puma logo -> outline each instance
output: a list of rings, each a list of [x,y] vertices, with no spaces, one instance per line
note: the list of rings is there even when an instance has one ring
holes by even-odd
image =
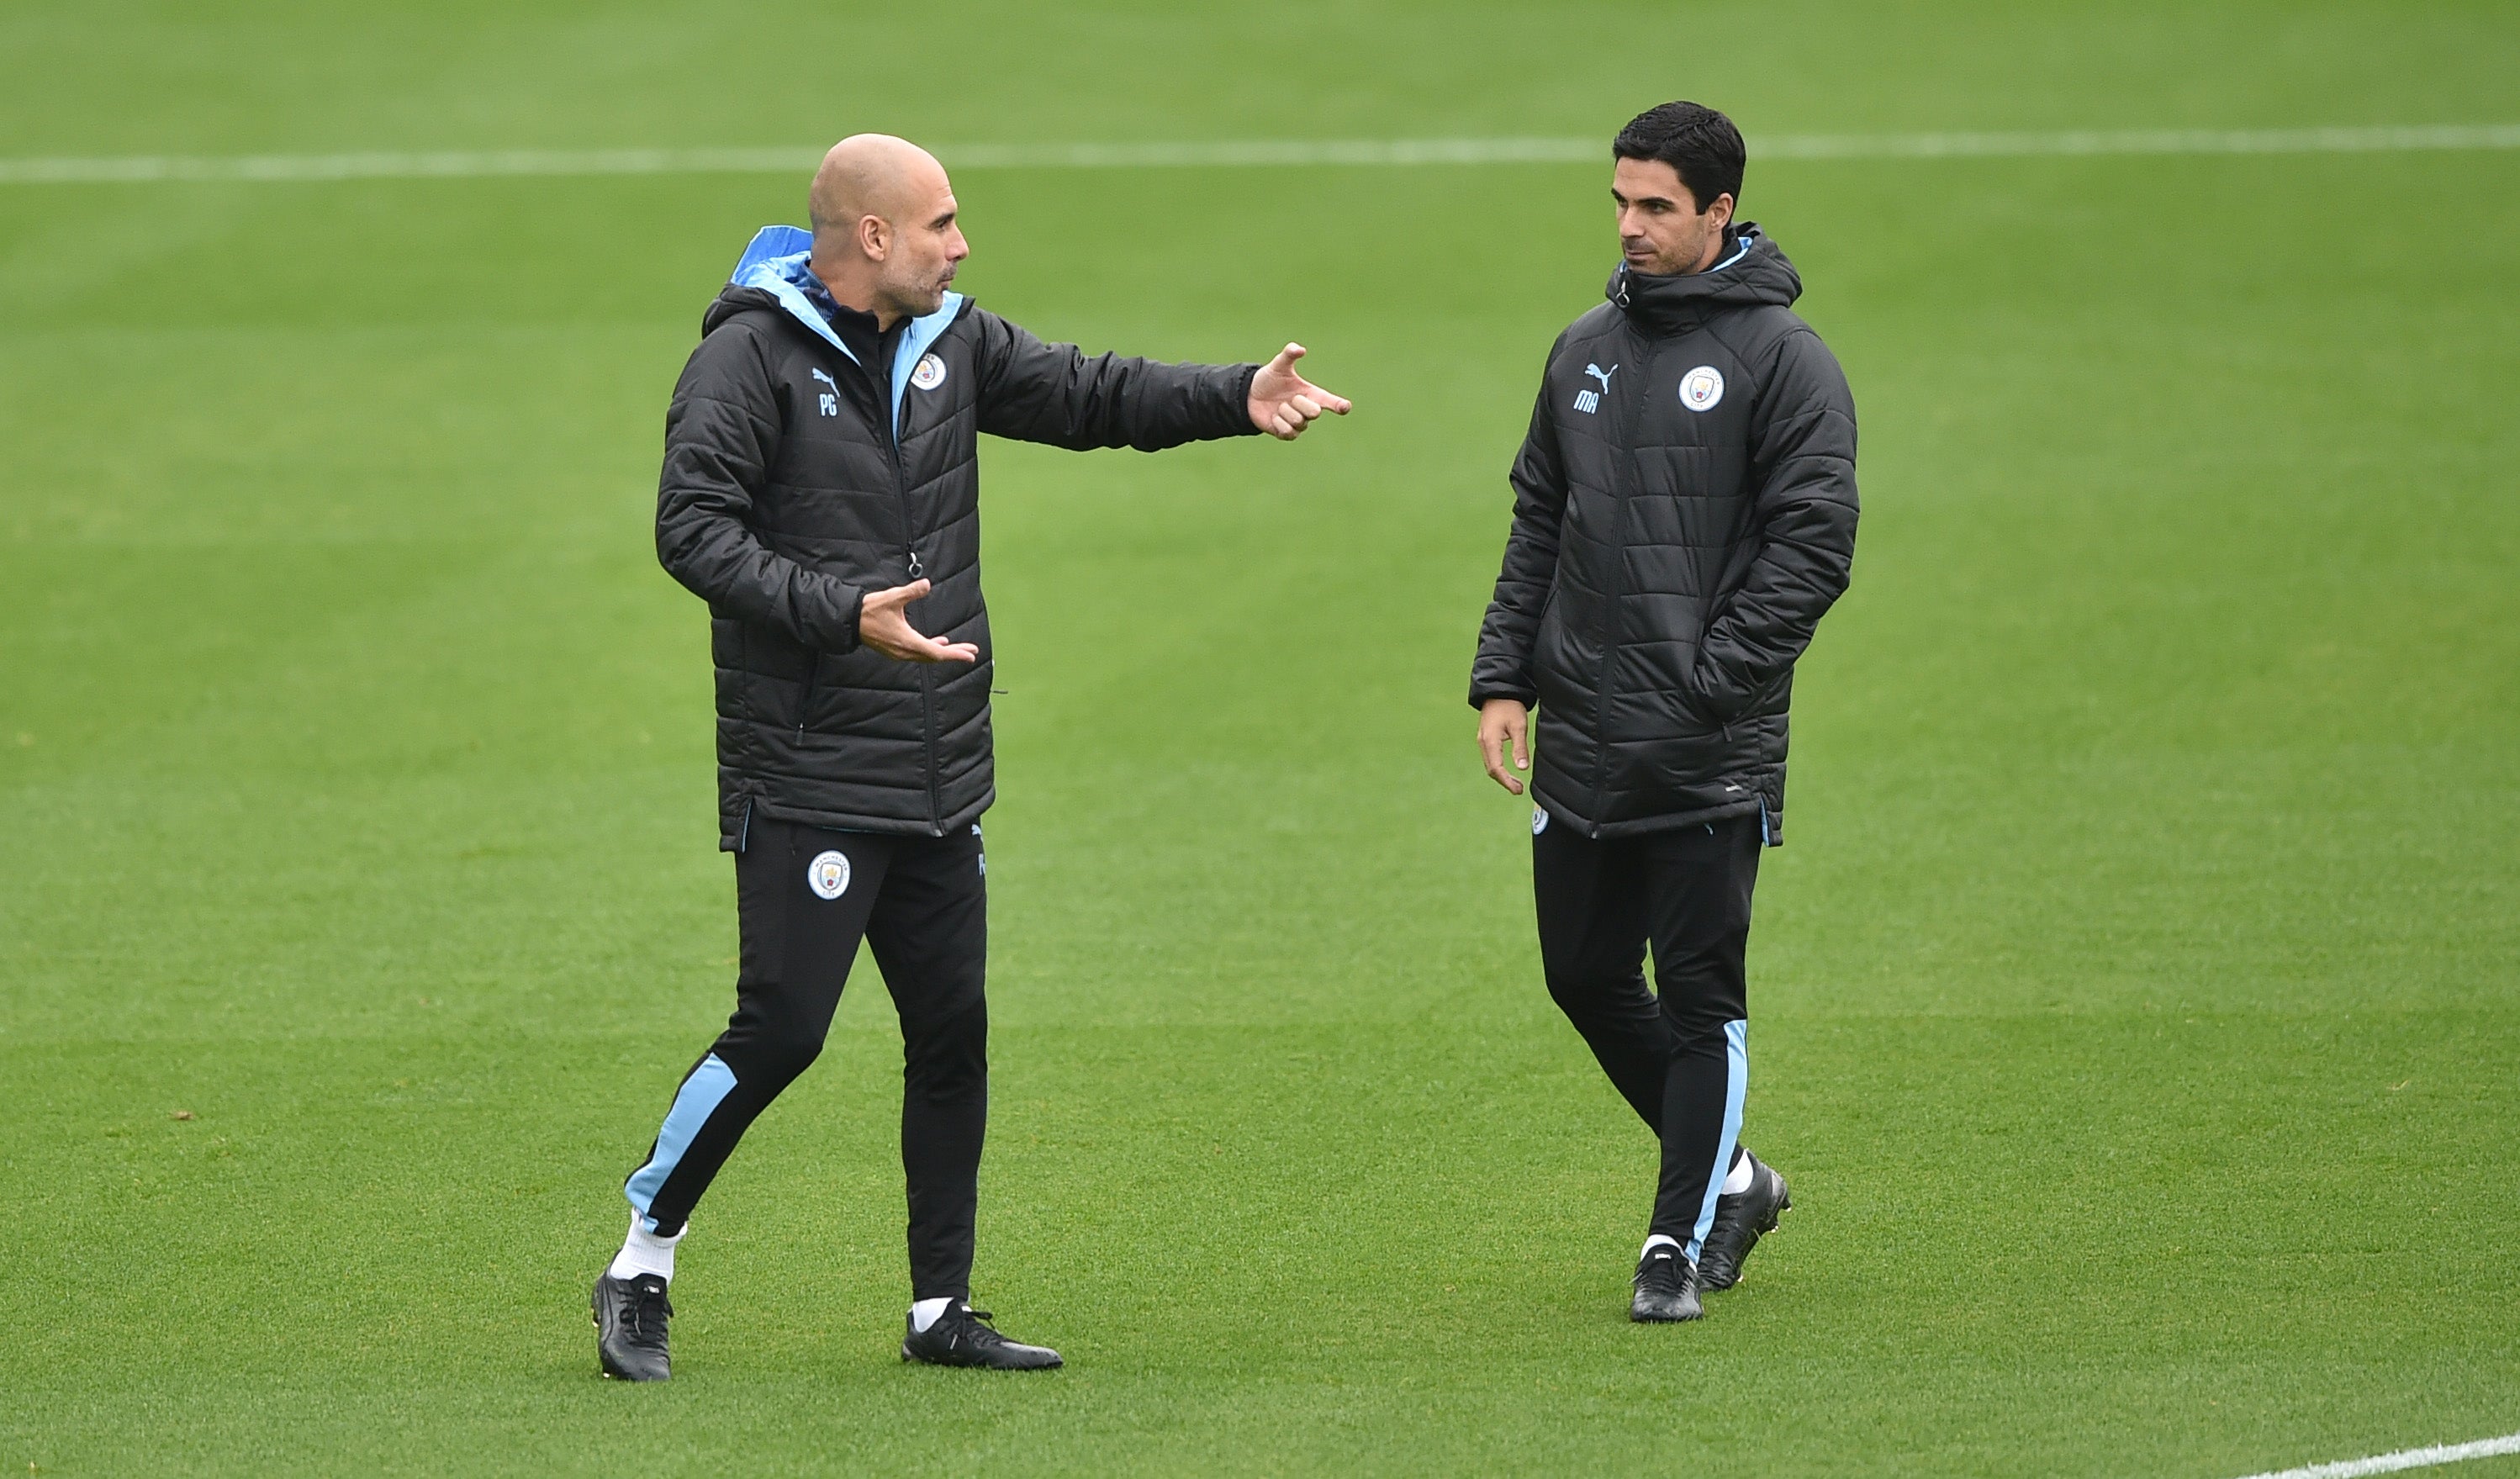
[[[1600,399],[1609,389],[1611,378],[1619,367],[1615,363],[1606,373],[1597,365],[1588,363],[1584,370],[1585,376],[1600,381],[1601,388],[1598,392],[1589,388],[1579,390],[1574,402],[1574,409],[1585,414],[1597,414]]]

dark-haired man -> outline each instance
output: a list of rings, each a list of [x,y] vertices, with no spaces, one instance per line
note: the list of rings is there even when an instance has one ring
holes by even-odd
[[[1784,1180],[1737,1144],[1747,1076],[1744,957],[1760,848],[1781,843],[1788,701],[1793,665],[1849,578],[1857,520],[1855,407],[1835,359],[1790,306],[1801,291],[1796,270],[1755,224],[1734,220],[1746,152],[1739,133],[1720,112],[1679,101],[1642,112],[1615,138],[1612,194],[1624,259],[1608,281],[1607,303],[1578,319],[1552,347],[1528,436],[1510,473],[1516,503],[1501,574],[1482,628],[1469,695],[1487,773],[1516,796],[1535,754],[1525,717],[1538,709],[1532,821],[1535,902],[1547,986],[1612,1082],[1660,1141],[1660,1178],[1633,1286],[1632,1320],[1696,1320],[1700,1289],[1731,1286],[1747,1252],[1788,1204]],[[1642,971],[1650,945],[1656,990]]]
[[[684,1079],[647,1156],[628,1178],[629,1234],[591,1295],[605,1373],[636,1381],[667,1378],[668,1279],[689,1214],[748,1125],[818,1054],[861,940],[871,948],[899,1014],[905,1043],[901,1134],[913,1291],[901,1357],[945,1366],[1038,1369],[1059,1365],[1057,1352],[1005,1339],[968,1301],[979,1164],[987,1110],[985,863],[978,818],[995,797],[990,719],[991,641],[979,585],[976,441],[980,432],[1063,446],[1158,448],[1261,430],[1290,441],[1321,414],[1351,409],[1296,373],[1293,343],[1263,366],[1170,365],[1046,343],[948,289],[968,249],[946,171],[924,150],[888,135],[855,135],[830,150],[810,188],[811,234],[780,225],[761,230],[711,305],[667,415],[655,540],[665,569],[709,605],[716,685],[721,847],[734,854],[741,950],[735,1013]]]

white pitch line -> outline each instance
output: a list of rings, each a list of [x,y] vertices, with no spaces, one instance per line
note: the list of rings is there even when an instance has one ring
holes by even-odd
[[[319,182],[350,180],[806,172],[821,159],[820,148],[765,148],[373,152],[316,155],[77,157],[0,158],[0,184],[101,184],[160,182]],[[1877,160],[1985,157],[2348,154],[2520,150],[2520,124],[2235,130],[2201,129],[1765,136],[1750,140],[1750,158]],[[937,154],[952,167],[981,169],[1468,165],[1506,163],[1603,162],[1609,156],[1605,139],[1550,137],[1476,137],[1410,140],[1306,140],[937,147]]]
[[[2509,1435],[2461,1444],[2411,1449],[2368,1457],[2321,1463],[2249,1476],[2248,1479],[2361,1479],[2365,1476],[2449,1464],[2485,1457],[2520,1454],[2520,1432]]]

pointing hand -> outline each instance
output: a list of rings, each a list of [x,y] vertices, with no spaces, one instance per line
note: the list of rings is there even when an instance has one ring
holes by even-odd
[[[1258,371],[1250,385],[1248,411],[1255,427],[1280,439],[1291,441],[1327,410],[1344,416],[1352,410],[1352,402],[1309,382],[1292,367],[1308,352],[1300,344],[1288,343],[1271,362]]]
[[[903,608],[930,592],[930,582],[922,578],[906,585],[869,593],[863,599],[858,623],[861,644],[886,656],[904,661],[930,662],[948,661],[974,662],[978,655],[975,643],[943,643],[922,634],[910,625]]]

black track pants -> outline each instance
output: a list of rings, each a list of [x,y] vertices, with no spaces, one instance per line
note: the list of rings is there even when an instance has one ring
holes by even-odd
[[[987,1111],[985,864],[979,828],[940,838],[838,832],[755,818],[736,864],[741,951],[737,1008],[723,1033],[685,1078],[646,1162],[629,1176],[626,1194],[653,1231],[669,1234],[680,1228],[751,1121],[818,1056],[862,937],[870,947],[895,1004],[905,1041],[901,1146],[907,1184],[913,1298],[968,1297],[979,1165]]]
[[[1591,1048],[1608,1077],[1661,1142],[1661,1175],[1648,1232],[1672,1235],[1696,1259],[1736,1143],[1747,1077],[1744,959],[1762,834],[1757,815],[1611,839],[1591,839],[1543,812],[1534,838],[1534,888],[1544,965],[1550,993]],[[1642,965],[1650,944],[1656,990],[1647,991]]]

